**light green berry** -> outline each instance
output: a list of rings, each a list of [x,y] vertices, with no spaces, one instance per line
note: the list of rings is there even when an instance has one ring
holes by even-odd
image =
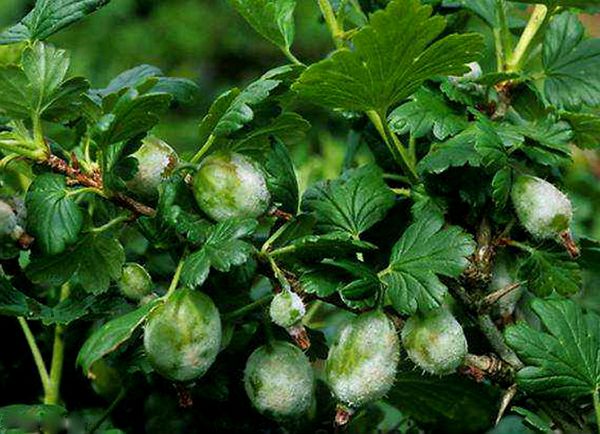
[[[193,180],[193,189],[196,200],[201,210],[214,220],[221,221],[231,218],[255,218],[263,214],[267,211],[271,199],[263,171],[254,161],[243,155],[235,153],[212,155],[206,158],[201,165]]]
[[[506,254],[499,254],[496,258],[492,272],[492,279],[487,290],[491,293],[498,291],[503,289],[518,282],[517,269],[515,262]],[[513,314],[517,304],[523,293],[523,288],[520,286],[499,298],[494,305],[493,312],[501,317],[507,317]]]
[[[0,200],[0,239],[11,239],[15,240],[19,238],[24,232],[23,228],[19,224],[19,219],[13,209],[9,204],[5,202]]]
[[[247,395],[254,406],[260,413],[277,420],[292,419],[306,414],[310,408],[312,403],[315,384],[314,374],[308,359],[300,349],[286,342],[277,341],[255,350],[248,359],[244,374],[244,384]]]
[[[447,309],[441,308],[423,315],[418,314],[411,317],[407,320],[402,330],[402,341],[410,359],[423,370],[432,374],[443,375],[454,372],[462,363],[467,353],[467,342],[462,327]]]
[[[220,349],[222,332],[220,316],[216,307],[210,298],[201,292],[188,289],[178,289],[165,303],[154,310],[149,316],[144,332],[144,346],[150,363],[158,373],[172,380],[179,381],[189,381],[204,375],[215,360]]]
[[[121,276],[117,283],[122,294],[126,297],[134,301],[139,301],[151,293],[152,289],[152,279],[146,270],[140,265],[136,263],[126,263],[123,268]]]
[[[399,339],[393,323],[383,312],[375,311],[359,315],[343,326],[329,352],[326,364],[325,372],[328,384],[337,400],[342,404],[351,409],[356,409],[367,403],[381,398],[389,391],[394,382],[399,360]]]
[[[270,305],[270,316],[273,322],[278,325],[285,328],[289,328],[299,323],[305,315],[306,311],[305,306],[301,298],[294,292],[287,290],[283,290],[274,297]]]
[[[133,192],[139,196],[150,200],[158,198],[158,188],[161,182],[168,178],[178,164],[178,157],[174,149],[165,142],[155,137],[148,137],[143,140],[142,145],[132,156],[136,158],[138,162],[138,170],[132,179],[127,181],[126,186]]]
[[[521,175],[516,179],[511,192],[512,201],[519,220],[528,232],[536,238],[541,239],[557,238],[560,234],[568,231],[572,218],[572,205],[567,196],[550,183],[540,178],[527,175]]]

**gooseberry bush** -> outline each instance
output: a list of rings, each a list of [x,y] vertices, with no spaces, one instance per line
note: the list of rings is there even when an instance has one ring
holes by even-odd
[[[0,35],[0,313],[18,322],[32,357],[25,355],[39,381],[39,402],[14,402],[0,409],[1,432],[153,432],[157,433],[230,432],[484,432],[499,423],[495,432],[595,432],[600,424],[600,323],[597,306],[581,295],[600,265],[600,244],[590,236],[564,186],[574,159],[592,158],[600,143],[600,40],[588,37],[578,14],[598,11],[597,0],[506,1],[502,0],[319,0],[315,3],[332,38],[332,53],[312,63],[293,53],[295,0],[229,0],[253,29],[282,51],[281,63],[246,86],[225,91],[199,119],[195,152],[179,154],[155,133],[164,113],[193,99],[199,88],[189,80],[168,77],[151,65],[140,65],[120,74],[104,87],[69,73],[69,54],[46,39],[107,4],[109,0],[37,0],[30,14]],[[311,123],[301,115],[308,105],[320,106],[318,122],[334,122],[348,133],[343,173],[300,190],[290,148],[305,146]],[[65,380],[81,389],[64,396]]]

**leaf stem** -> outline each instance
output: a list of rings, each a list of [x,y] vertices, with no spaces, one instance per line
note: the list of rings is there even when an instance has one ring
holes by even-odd
[[[494,323],[489,314],[480,314],[477,318],[479,328],[486,337],[492,347],[504,361],[511,365],[514,369],[519,370],[524,366],[522,362],[517,355],[506,343],[503,336]]]
[[[57,324],[55,327],[53,350],[50,371],[48,389],[45,394],[44,403],[50,405],[55,405],[59,403],[60,395],[60,386],[64,361],[64,337],[65,326],[61,324]],[[61,288],[60,297],[59,301],[63,301],[69,296],[70,290],[69,284],[65,283]]]
[[[165,299],[169,297],[176,289],[178,285],[181,275],[182,269],[187,255],[187,251],[186,249],[181,257],[174,274],[167,292],[165,296],[164,297]]]
[[[113,219],[107,223],[101,226],[91,229],[90,232],[96,233],[100,233],[110,229],[119,224],[126,221],[130,220],[131,217],[127,215],[122,215]]]
[[[107,197],[105,193],[101,190],[99,188],[93,187],[85,187],[77,189],[67,192],[66,195],[67,197],[78,196],[82,194],[89,193],[93,193],[100,196],[105,198]]]
[[[216,136],[212,133],[208,138],[204,144],[200,149],[192,158],[190,161],[193,165],[199,162],[202,157],[210,148],[216,139]]]
[[[493,33],[495,44],[497,67],[497,72],[503,72],[506,67],[506,57],[512,49],[509,29],[506,14],[506,0],[496,0],[496,13],[498,26],[493,29]]]
[[[248,313],[264,305],[269,303],[272,299],[274,295],[270,294],[246,305],[242,307],[231,312],[226,313],[221,316],[223,320],[227,320],[230,321],[238,318],[243,316]]]
[[[418,176],[410,157],[408,154],[406,149],[394,133],[389,128],[382,115],[373,109],[366,112],[366,113],[385,143],[394,158],[404,170],[410,179],[413,182],[418,180]]]
[[[125,396],[126,392],[125,388],[121,388],[117,396],[97,421],[93,425],[87,433],[92,434],[98,430],[102,424],[110,415],[121,401],[122,401]]]
[[[600,434],[600,391],[597,387],[596,389],[593,393],[593,400],[596,420],[598,433]]]
[[[335,45],[337,49],[343,48],[343,37],[344,31],[340,27],[335,15],[333,8],[328,0],[317,0],[320,9],[329,30]]]
[[[50,382],[48,373],[41,353],[29,326],[26,320],[22,317],[18,317],[18,321],[22,329],[31,352],[41,380],[44,391],[46,393]]]
[[[294,64],[300,66],[306,66],[291,52],[289,47],[283,47],[282,50],[286,57]]]
[[[509,72],[516,72],[520,70],[523,63],[526,59],[527,54],[531,48],[531,44],[539,30],[546,20],[548,9],[545,5],[537,4],[536,5],[522,34],[509,60],[508,59],[506,70]]]

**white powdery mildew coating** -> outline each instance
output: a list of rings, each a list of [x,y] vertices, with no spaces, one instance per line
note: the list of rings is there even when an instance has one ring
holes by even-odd
[[[520,221],[527,230],[535,237],[543,239],[555,238],[561,230],[567,230],[572,217],[572,206],[567,196],[550,183],[540,178],[529,176],[521,176],[517,181],[512,194],[514,206]],[[564,221],[564,228],[557,228],[557,217],[562,217]]]
[[[177,162],[177,153],[165,142],[155,138],[146,138],[139,150],[132,155],[138,160],[138,171],[133,178],[127,182],[128,188],[142,196],[149,197],[156,196],[158,187],[165,178],[169,169]]]
[[[351,408],[358,408],[367,403],[381,398],[389,391],[394,382],[399,360],[399,340],[393,324],[382,312],[370,312],[359,316],[344,326],[329,353],[326,368],[327,381],[336,398],[342,403]]]
[[[299,323],[305,315],[306,309],[302,299],[295,293],[288,290],[284,290],[275,296],[272,301],[270,307],[270,317],[274,323],[282,327],[287,328]]]
[[[452,373],[462,362],[467,353],[467,342],[462,327],[446,309],[442,308],[437,311],[430,313],[425,317],[413,316],[406,321],[402,331],[402,341],[410,359],[418,366],[427,372],[440,375]]]
[[[236,173],[242,187],[236,193],[236,201],[242,210],[247,210],[248,214],[257,216],[261,214],[265,211],[266,206],[270,201],[270,194],[262,170],[256,166],[253,162],[246,157],[240,154],[232,154],[232,162],[236,168]]]
[[[144,333],[144,345],[150,361],[154,368],[162,375],[173,380],[182,381],[188,381],[203,375],[214,362],[220,349],[222,333],[220,317],[217,308],[209,297],[204,294],[185,289],[179,289],[176,293],[152,314],[147,321]]]
[[[10,205],[0,200],[0,236],[12,235],[13,232],[17,226],[17,218]]]
[[[311,365],[306,357],[297,347],[285,342],[273,342],[271,348],[264,346],[254,351],[247,362],[244,378],[245,388],[249,398],[258,411],[278,419],[295,417],[305,413],[309,410],[313,398],[314,384],[314,376]]]
[[[502,289],[517,282],[518,280],[516,274],[509,269],[508,260],[502,255],[498,255],[494,267],[490,284],[488,290],[491,293]],[[500,298],[494,305],[494,312],[498,314],[502,317],[506,317],[512,315],[516,307],[517,302],[519,301],[523,293],[523,287],[518,287]]]

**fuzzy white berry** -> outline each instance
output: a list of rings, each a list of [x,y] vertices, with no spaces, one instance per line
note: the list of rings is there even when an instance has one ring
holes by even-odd
[[[136,158],[138,162],[138,170],[134,177],[126,183],[127,187],[133,192],[139,196],[146,199],[156,199],[158,195],[158,188],[161,182],[168,178],[178,164],[178,157],[174,149],[165,142],[155,137],[148,137],[143,140],[142,145],[132,156]]]
[[[18,239],[23,232],[22,228],[19,224],[18,218],[12,208],[9,204],[5,202],[0,200],[0,239],[7,238]]]
[[[392,321],[380,310],[359,315],[345,325],[340,331],[328,354],[325,371],[328,384],[336,398],[339,402],[350,409],[356,409],[367,403],[381,398],[389,391],[394,382],[399,360],[399,339]]]
[[[165,303],[154,310],[149,317],[144,332],[144,345],[149,361],[156,371],[167,378],[177,381],[188,381],[202,376],[214,362],[220,349],[222,332],[219,312],[210,298],[201,292],[188,289],[178,289]]]
[[[278,325],[285,328],[289,328],[299,323],[305,315],[306,309],[302,299],[295,293],[285,289],[274,297],[270,305],[270,316],[273,322]]]
[[[244,374],[244,383],[247,394],[254,407],[261,413],[278,420],[295,418],[307,413],[312,403],[315,384],[314,374],[311,366],[307,358],[301,350],[287,342],[277,341],[267,345],[263,346],[254,351],[247,362]]]
[[[213,219],[217,221],[222,221],[233,217],[246,218],[255,218],[263,214],[267,211],[271,198],[263,171],[253,160],[243,155],[235,153],[211,155],[203,161],[193,180],[193,188],[195,197],[200,209]]]
[[[492,279],[488,288],[488,292],[492,293],[503,289],[518,282],[516,265],[507,254],[499,254],[496,259],[492,273]],[[503,318],[508,317],[513,314],[517,304],[523,294],[523,288],[520,286],[499,298],[496,302],[493,309],[494,313]]]
[[[402,330],[402,341],[410,359],[423,370],[432,374],[444,375],[454,372],[463,361],[467,353],[467,342],[462,327],[447,309],[441,308],[423,315],[418,314],[411,317],[407,320]]]
[[[521,175],[515,181],[511,195],[515,210],[521,223],[530,234],[539,239],[549,239],[556,238],[562,233],[568,232],[572,217],[572,205],[567,196],[550,183],[540,178],[527,175]]]

